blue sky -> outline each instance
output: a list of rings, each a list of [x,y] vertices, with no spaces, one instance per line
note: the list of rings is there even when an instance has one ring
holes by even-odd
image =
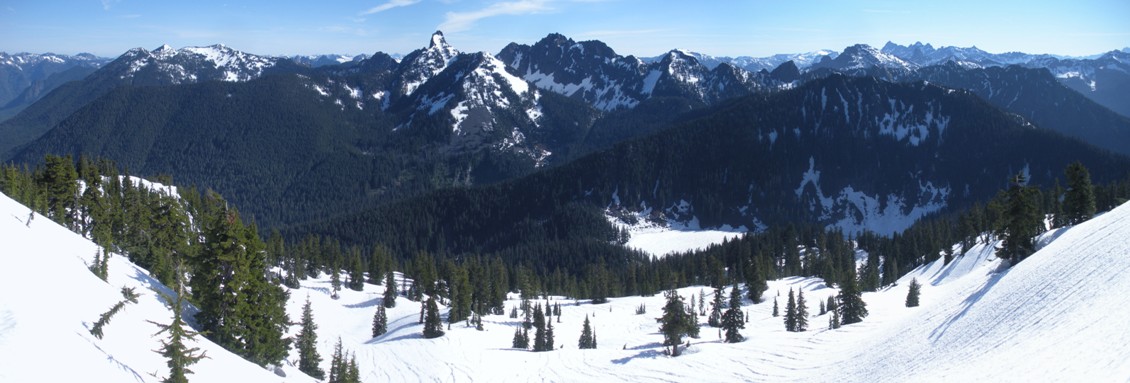
[[[426,45],[433,30],[443,30],[449,42],[459,50],[497,52],[510,42],[532,44],[549,33],[559,32],[576,40],[602,40],[622,55],[654,56],[677,47],[720,56],[761,56],[826,49],[839,50],[856,42],[880,46],[888,40],[907,45],[918,40],[936,45],[976,46],[990,52],[1018,51],[1072,55],[1089,55],[1130,46],[1130,0],[1087,1],[997,0],[920,1],[724,0],[688,1],[630,0],[337,0],[322,1],[146,0],[0,0],[0,51],[73,53],[88,52],[103,56],[116,56],[133,47],[155,48],[165,43],[178,48],[219,43],[247,52],[272,55],[336,53],[406,53]]]

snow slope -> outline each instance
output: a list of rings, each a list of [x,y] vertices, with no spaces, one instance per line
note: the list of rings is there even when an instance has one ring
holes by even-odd
[[[164,286],[120,255],[111,257],[108,282],[101,281],[86,268],[86,263],[92,260],[97,248],[94,244],[37,214],[27,223],[30,210],[0,193],[0,263],[4,264],[4,275],[0,280],[0,382],[66,381],[109,382],[159,382],[167,373],[165,359],[153,351],[160,347],[157,327],[147,321],[169,323],[171,314],[156,291],[170,292]],[[240,358],[203,339],[195,345],[206,351],[209,358],[190,368],[196,372],[189,379],[202,382],[240,381],[253,382],[275,382],[287,380]],[[140,296],[137,304],[129,304],[104,327],[104,339],[98,339],[89,334],[89,329],[99,316],[122,299],[120,288],[133,287]],[[282,371],[299,382],[313,381],[290,366]]]
[[[764,304],[745,304],[750,320],[743,333],[748,340],[737,344],[722,344],[717,330],[706,326],[682,357],[665,357],[655,318],[661,315],[662,296],[613,298],[609,304],[596,305],[551,296],[550,300],[563,306],[560,322],[552,318],[559,351],[539,353],[510,349],[511,338],[520,320],[500,315],[483,316],[485,331],[478,331],[459,322],[438,339],[422,339],[418,304],[401,298],[389,313],[389,333],[376,338],[369,337],[372,317],[384,288],[366,284],[363,292],[342,290],[340,299],[331,299],[328,277],[307,280],[291,293],[288,311],[294,321],[308,296],[318,323],[319,349],[327,369],[333,345],[340,336],[346,350],[355,353],[364,381],[518,382],[523,381],[685,381],[708,382],[759,381],[1124,381],[1130,378],[1130,313],[1122,309],[1130,304],[1130,207],[1129,203],[1088,222],[1044,235],[1044,248],[1012,269],[1002,269],[991,248],[997,243],[979,244],[946,266],[939,261],[912,271],[895,287],[863,295],[871,314],[863,322],[832,331],[826,330],[827,316],[815,316],[819,302],[838,292],[818,279],[793,277],[769,282]],[[0,260],[10,272],[0,279],[0,381],[75,381],[152,382],[165,371],[164,360],[150,350],[157,349],[156,328],[144,320],[167,321],[170,315],[150,287],[162,287],[118,255],[112,260],[110,283],[104,283],[85,270],[85,262],[94,254],[94,245],[39,216],[25,227],[28,209],[0,196]],[[277,382],[286,380],[201,340],[210,357],[194,367],[193,381]],[[810,306],[809,332],[786,333],[780,317],[771,317],[772,301],[778,298],[782,311],[789,288],[803,290]],[[106,329],[106,338],[100,341],[87,334],[89,324],[119,299],[119,286],[135,286],[142,295],[139,304],[127,306]],[[599,349],[578,351],[576,344],[586,314],[595,328]],[[904,308],[907,281],[913,276],[923,283],[921,308]],[[710,288],[691,287],[678,290],[687,297],[706,291],[706,303],[712,299]],[[294,381],[312,381],[288,366],[281,370]],[[647,306],[647,314],[634,314],[640,304]],[[507,300],[507,312],[520,302]]]

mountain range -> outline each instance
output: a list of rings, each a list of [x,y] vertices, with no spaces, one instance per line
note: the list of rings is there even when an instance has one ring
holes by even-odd
[[[170,174],[182,182],[216,189],[256,216],[265,227],[288,227],[346,236],[361,215],[387,210],[410,211],[438,190],[452,188],[504,198],[482,206],[540,196],[498,225],[549,217],[560,207],[580,201],[618,217],[750,228],[799,222],[843,229],[896,233],[921,217],[985,200],[1001,188],[1009,175],[1026,170],[1035,183],[1050,185],[1070,160],[1083,159],[1099,181],[1125,176],[1126,159],[1100,150],[1130,155],[1130,120],[1095,102],[1099,90],[1120,89],[1099,83],[1120,72],[1122,51],[1083,60],[1019,54],[990,55],[978,49],[855,45],[840,51],[790,56],[771,70],[679,50],[648,59],[620,55],[601,41],[578,41],[553,33],[531,45],[511,43],[496,54],[459,52],[437,31],[424,47],[398,58],[380,52],[350,59],[330,56],[298,59],[257,56],[222,46],[131,50],[78,81],[63,84],[0,125],[4,160],[38,162],[48,152],[110,157],[137,174]],[[1088,95],[1065,85],[1067,81],[1099,81]],[[430,212],[419,228],[443,221]],[[473,228],[446,243],[465,243]],[[1080,76],[1057,76],[1069,67]]]

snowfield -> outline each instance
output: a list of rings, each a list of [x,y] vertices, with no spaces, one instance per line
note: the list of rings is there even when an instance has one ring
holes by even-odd
[[[509,348],[518,320],[502,315],[483,316],[485,331],[478,331],[461,321],[436,340],[421,337],[420,304],[401,298],[389,312],[388,333],[371,339],[370,325],[384,287],[366,284],[363,292],[343,290],[338,300],[330,299],[329,277],[303,281],[302,288],[292,290],[287,312],[297,322],[303,302],[309,297],[318,326],[319,351],[328,370],[332,348],[340,336],[346,350],[355,353],[364,381],[518,382],[527,381],[640,381],[644,382],[825,381],[893,382],[912,381],[1127,381],[1130,374],[1130,264],[1130,203],[1083,224],[1043,235],[1044,248],[1012,269],[1002,269],[989,244],[979,244],[947,265],[936,262],[916,269],[886,290],[863,294],[871,314],[861,323],[829,331],[826,316],[811,316],[809,332],[787,333],[780,317],[771,317],[773,299],[779,296],[782,315],[789,288],[804,290],[811,314],[818,314],[818,303],[837,292],[818,279],[794,277],[769,282],[764,303],[744,306],[750,317],[742,344],[722,344],[718,330],[705,326],[682,357],[665,356],[655,318],[661,316],[662,296],[613,298],[609,304],[595,305],[559,297],[548,299],[562,306],[563,315],[552,319],[557,351],[536,353]],[[29,209],[0,195],[0,260],[8,271],[0,280],[0,382],[58,381],[156,382],[167,373],[164,359],[151,350],[158,349],[157,327],[145,321],[167,322],[172,315],[152,289],[166,289],[120,256],[113,256],[108,284],[85,268],[96,246],[39,215],[26,225]],[[189,380],[201,382],[313,382],[289,364],[276,373],[242,360],[203,339],[198,344],[210,356],[193,367]],[[121,299],[120,286],[134,286],[141,295],[138,304],[129,305],[106,326],[104,340],[89,335],[88,329],[101,313]],[[597,334],[598,350],[576,349],[584,316],[588,315]],[[923,284],[920,308],[904,308],[907,283],[914,276]],[[709,288],[691,287],[678,290],[688,298],[705,290],[708,303],[713,292]],[[647,314],[635,315],[636,306],[646,305]],[[506,312],[520,302],[509,299]],[[293,350],[287,364],[298,361]]]

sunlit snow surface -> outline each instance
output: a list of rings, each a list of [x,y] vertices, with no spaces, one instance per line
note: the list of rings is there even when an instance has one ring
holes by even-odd
[[[292,290],[288,311],[295,322],[308,295],[318,322],[319,348],[327,370],[333,345],[340,336],[347,351],[355,352],[364,381],[522,382],[535,381],[683,381],[688,382],[783,381],[892,382],[915,381],[1124,381],[1130,378],[1130,311],[1130,240],[1130,204],[1078,226],[1044,235],[1045,248],[1015,267],[1003,270],[988,246],[980,244],[948,265],[936,262],[913,271],[896,286],[864,296],[871,314],[863,322],[827,332],[827,316],[810,317],[810,332],[785,333],[781,318],[771,317],[772,300],[779,295],[782,310],[790,287],[804,290],[812,314],[818,313],[818,302],[837,292],[818,279],[793,277],[769,282],[765,303],[743,307],[752,316],[743,333],[748,340],[737,344],[720,343],[717,329],[706,327],[682,357],[665,357],[655,318],[661,315],[663,296],[613,298],[609,304],[594,305],[551,296],[551,302],[562,304],[561,322],[553,321],[558,351],[537,354],[509,348],[518,320],[504,315],[483,316],[485,331],[477,331],[459,322],[438,339],[422,339],[418,304],[401,298],[389,314],[389,333],[375,339],[370,337],[371,320],[384,288],[366,284],[364,292],[342,291],[340,300],[330,299],[328,277],[304,281],[302,289]],[[95,246],[38,215],[27,228],[28,209],[0,195],[0,259],[6,271],[0,281],[0,381],[157,382],[166,373],[165,360],[152,351],[160,345],[148,320],[167,321],[170,315],[148,286],[160,286],[118,255],[112,260],[109,284],[98,279],[85,269]],[[283,367],[288,379],[239,359],[204,340],[196,345],[206,349],[210,358],[193,367],[192,382],[313,382],[290,367]],[[105,329],[106,337],[98,341],[87,333],[90,322],[120,299],[118,289],[122,286],[135,286],[142,295],[139,304],[127,306]],[[598,350],[577,350],[576,345],[586,314],[597,332]],[[920,308],[907,308],[903,305],[910,276],[924,283]],[[678,290],[686,298],[705,290],[707,303],[712,299],[710,288],[691,287]],[[647,307],[646,315],[634,314],[640,304]],[[507,311],[519,303],[514,298],[506,303]]]

